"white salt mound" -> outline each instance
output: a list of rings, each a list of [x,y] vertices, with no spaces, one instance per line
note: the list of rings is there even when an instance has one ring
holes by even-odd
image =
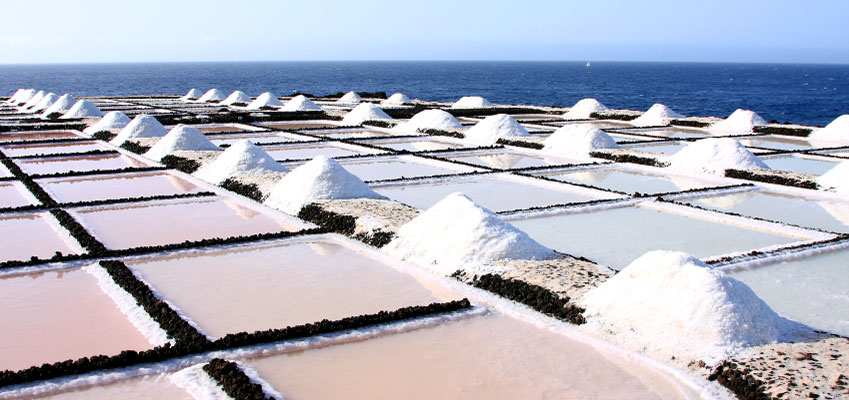
[[[316,104],[312,101],[306,97],[302,95],[297,95],[291,99],[283,106],[282,111],[322,111],[321,107]]]
[[[842,146],[849,145],[849,114],[844,114],[834,120],[823,128],[815,130],[807,137],[811,142],[822,143],[833,146]]]
[[[14,104],[18,98],[19,97],[25,92],[25,89],[21,88],[20,88],[15,91],[15,93],[6,100],[6,103],[10,104]]]
[[[384,252],[394,257],[411,262],[444,275],[449,275],[461,268],[472,274],[482,274],[496,270],[486,265],[500,260],[545,259],[555,257],[556,253],[533,240],[523,232],[501,219],[491,211],[477,204],[464,194],[456,192],[447,196],[400,228],[395,238],[383,248]]]
[[[362,103],[354,108],[345,115],[342,121],[342,125],[349,126],[355,126],[367,121],[386,120],[392,120],[393,118],[388,115],[379,107],[370,103]]]
[[[100,117],[104,116],[103,112],[94,104],[86,100],[79,100],[64,114],[59,118],[62,119],[88,118],[95,117]]]
[[[197,102],[201,102],[218,101],[223,100],[227,97],[224,93],[217,89],[213,88],[204,93],[201,97],[197,99]]]
[[[467,109],[484,108],[488,108],[493,107],[493,104],[486,99],[482,97],[478,96],[464,96],[455,102],[451,107],[453,109]]]
[[[260,94],[256,99],[247,106],[248,109],[259,109],[265,107],[280,107],[284,105],[275,95],[270,92],[265,92]]]
[[[225,105],[231,105],[235,103],[242,103],[246,105],[252,102],[254,100],[245,93],[237,90],[233,92],[226,98],[219,103]]]
[[[182,96],[180,99],[185,101],[198,99],[199,98],[204,94],[195,88],[192,88],[192,89],[188,91],[186,95]]]
[[[586,98],[579,101],[564,114],[564,119],[589,119],[592,113],[606,111],[609,109],[597,100],[593,98]]]
[[[24,90],[16,97],[12,103],[15,104],[25,103],[29,101],[34,95],[35,97],[36,91],[33,89],[27,89],[25,90]]]
[[[849,197],[849,161],[843,161],[822,175],[817,180],[817,184],[824,190],[832,191],[844,196]]]
[[[220,151],[220,149],[206,138],[203,133],[196,129],[187,125],[181,124],[172,129],[160,140],[147,151],[144,156],[158,161],[163,157],[178,151]]]
[[[386,198],[375,192],[359,178],[346,170],[334,160],[323,156],[317,156],[310,161],[294,169],[283,177],[271,190],[268,198],[264,201],[265,205],[282,211],[291,215],[297,215],[305,205],[322,200],[365,198]]]
[[[43,111],[41,115],[44,117],[46,117],[54,113],[61,113],[63,114],[70,110],[73,105],[77,103],[77,99],[69,94],[64,94],[57,99],[54,103]]]
[[[526,129],[510,116],[506,114],[496,114],[485,118],[472,127],[465,133],[466,139],[483,143],[496,143],[499,138],[522,137],[530,136]]]
[[[755,125],[762,125],[766,124],[766,121],[756,113],[750,110],[737,109],[728,117],[724,120],[715,123],[709,127],[710,131],[721,133],[751,133]]]
[[[35,112],[47,109],[55,103],[59,98],[59,96],[51,92],[42,97],[42,99],[35,105],[28,110],[31,112]]]
[[[275,161],[272,157],[248,140],[241,140],[234,143],[222,153],[213,161],[199,168],[193,175],[202,180],[217,185],[229,178],[241,176],[260,174],[270,172],[287,172],[287,169]]]
[[[337,100],[337,102],[342,103],[358,103],[361,101],[361,97],[353,91],[349,91],[342,96]]]
[[[462,129],[463,125],[451,114],[442,110],[432,109],[419,112],[406,122],[400,124],[393,128],[393,131],[406,134],[417,134],[419,130],[433,129],[444,130],[455,130]]]
[[[591,152],[601,149],[616,149],[620,147],[611,136],[594,126],[583,124],[576,124],[562,127],[556,130],[552,135],[545,139],[542,151],[563,156],[571,156],[584,158],[588,157]]]
[[[119,111],[112,111],[105,114],[100,120],[83,130],[83,132],[91,136],[95,133],[101,131],[110,131],[119,130],[127,126],[132,121],[125,114]]]
[[[24,105],[20,107],[27,109],[28,109],[34,106],[40,102],[41,100],[47,93],[42,90],[40,90],[36,93],[26,101]]]
[[[116,137],[109,142],[114,145],[119,146],[128,140],[140,138],[164,137],[168,133],[167,129],[157,120],[153,117],[145,114],[138,115],[119,132]]]
[[[668,107],[660,103],[656,103],[649,108],[646,112],[639,117],[631,121],[630,122],[635,126],[656,126],[667,125],[669,120],[673,119],[682,118],[682,115],[675,112]]]
[[[742,170],[761,169],[770,169],[767,165],[739,142],[730,138],[709,138],[699,140],[687,145],[669,158],[670,167],[678,170],[687,172],[706,173],[723,176],[726,169],[738,169]]]
[[[586,294],[582,300],[589,327],[612,332],[619,340],[641,348],[645,346],[649,353],[663,358],[687,356],[713,363],[746,347],[792,340],[812,331],[803,325],[786,319],[778,315],[745,284],[708,266],[693,256],[684,253],[658,250],[646,253],[608,280]]]
[[[407,96],[401,93],[394,93],[389,97],[381,102],[381,104],[386,105],[401,105],[411,103],[411,99]]]

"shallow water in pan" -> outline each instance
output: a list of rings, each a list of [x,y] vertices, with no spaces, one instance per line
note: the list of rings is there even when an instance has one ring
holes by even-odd
[[[63,173],[73,171],[81,172],[85,171],[118,169],[130,167],[148,167],[146,163],[124,155],[99,155],[97,156],[84,156],[54,157],[42,159],[35,159],[17,160],[15,161],[24,172],[30,174],[46,174]]]
[[[164,375],[154,375],[121,381],[105,385],[88,387],[77,390],[60,393],[38,398],[45,400],[83,400],[87,399],[108,400],[118,399],[135,400],[153,399],[164,400],[189,400],[194,399],[189,393],[174,384]]]
[[[652,144],[648,144],[633,146],[622,147],[627,150],[636,150],[645,152],[656,153],[671,155],[676,153],[685,147],[686,143],[677,142],[672,143]]]
[[[827,172],[839,164],[839,160],[829,161],[805,158],[791,155],[791,156],[771,158],[765,158],[761,160],[773,169],[807,173],[815,175],[821,175]]]
[[[674,128],[653,129],[634,131],[634,133],[640,133],[648,135],[663,137],[674,139],[703,138],[711,136],[710,133],[705,131],[694,129],[679,128],[673,127]]]
[[[125,317],[110,298],[101,291],[95,278],[81,269],[53,271],[0,278],[0,313],[3,327],[0,331],[0,370],[8,369],[15,370],[57,361],[101,354],[113,355],[127,349],[142,350],[153,347]]]
[[[15,141],[57,139],[62,139],[79,138],[80,136],[73,131],[33,131],[35,132],[17,133],[0,133],[0,142]]]
[[[406,159],[388,159],[384,161],[352,161],[346,160],[341,163],[344,168],[364,181],[389,179],[405,177],[409,178],[435,175],[450,174],[455,174],[463,172],[455,169],[445,168],[425,163],[421,163]]]
[[[75,142],[44,144],[33,144],[27,145],[23,144],[9,145],[2,146],[3,152],[10,157],[16,157],[36,155],[47,155],[85,152],[97,150],[104,150],[109,148],[104,145],[95,141],[75,141]]]
[[[0,216],[0,237],[4,238],[0,242],[0,261],[15,260],[27,260],[34,256],[41,258],[51,258],[57,250],[63,254],[78,254],[71,248],[66,240],[71,241],[70,237],[65,239],[54,229],[60,229],[57,221],[48,213],[26,213],[28,214],[8,215]]]
[[[413,278],[375,260],[332,242],[318,240],[313,242],[271,245],[253,249],[224,250],[188,255],[134,261],[129,264],[142,278],[189,316],[207,333],[217,337],[230,333],[277,328],[376,312],[457,299],[461,296],[433,292]]]
[[[263,123],[257,124],[260,126],[269,127],[274,129],[287,130],[307,129],[324,128],[334,128],[337,126],[331,123],[317,122],[270,122],[268,123]]]
[[[378,142],[364,142],[378,147],[390,149],[398,151],[408,151],[413,152],[428,151],[450,149],[461,149],[459,148],[469,147],[460,143],[455,143],[424,138],[422,139],[412,139],[404,141]]]
[[[621,170],[609,168],[596,168],[590,169],[566,172],[539,174],[548,178],[568,182],[586,184],[627,193],[656,193],[673,192],[713,186],[720,185],[691,178],[686,178],[652,174],[634,171]]]
[[[180,177],[164,172],[151,172],[139,174],[103,175],[98,176],[51,179],[38,182],[53,198],[60,202],[71,202],[165,195],[191,193],[203,191],[203,189]]]
[[[557,158],[548,158],[541,156],[534,156],[516,152],[504,151],[505,152],[481,154],[470,154],[458,156],[446,156],[447,159],[468,163],[481,166],[499,169],[509,169],[529,167],[536,167],[553,165],[568,164],[570,161]]]
[[[805,139],[771,135],[763,136],[749,138],[741,138],[735,139],[745,146],[759,147],[776,150],[786,150],[809,149],[815,147]]]
[[[21,183],[14,181],[7,181],[5,182],[0,182],[0,208],[26,206],[24,205],[38,204],[32,197],[29,192]]]
[[[490,314],[421,329],[360,341],[248,360],[246,364],[258,371],[260,376],[288,398],[311,399],[367,398],[372,399],[532,399],[548,398],[639,399],[680,398],[684,396],[670,379],[631,362],[616,359],[582,343],[498,314]]]
[[[364,154],[372,154],[379,153],[382,151],[366,148],[362,148],[357,150],[334,143],[322,143],[311,146],[284,146],[264,147],[263,150],[276,160],[284,160],[311,159],[317,156],[322,155],[328,157],[337,157]]]
[[[232,145],[234,143],[241,140],[248,140],[255,144],[290,142],[295,142],[315,140],[315,139],[309,137],[292,134],[285,132],[270,132],[268,133],[252,133],[248,134],[218,135],[212,135],[207,137],[211,142],[217,146],[224,144]]]

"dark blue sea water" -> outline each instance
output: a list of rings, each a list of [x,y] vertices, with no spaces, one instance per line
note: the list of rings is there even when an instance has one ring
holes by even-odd
[[[194,87],[204,91],[214,86],[227,92],[238,89],[254,96],[266,90],[281,95],[299,91],[320,95],[349,90],[403,92],[411,97],[429,100],[452,101],[464,95],[481,95],[496,103],[568,106],[585,97],[594,97],[610,107],[644,110],[656,102],[663,103],[686,115],[709,115],[725,117],[737,108],[752,109],[768,120],[817,125],[825,125],[839,115],[849,113],[849,65],[729,64],[692,63],[646,63],[594,62],[590,68],[579,62],[258,62],[252,63],[75,64],[71,65],[0,65],[0,95],[8,96],[21,86],[80,95],[181,94]]]

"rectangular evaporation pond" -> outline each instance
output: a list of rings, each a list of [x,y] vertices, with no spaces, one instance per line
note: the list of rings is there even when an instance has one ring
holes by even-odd
[[[420,209],[427,209],[451,193],[459,191],[467,195],[477,203],[496,212],[557,204],[561,204],[619,197],[618,195],[565,185],[543,182],[538,185],[532,183],[531,178],[518,178],[505,175],[485,175],[428,184],[406,184],[394,186],[376,187],[376,191],[392,199]]]
[[[749,191],[737,193],[685,200],[684,202],[697,206],[711,209],[731,212],[747,216],[763,218],[813,228],[817,228],[835,232],[849,233],[849,201],[833,200],[822,199],[818,200],[795,196],[764,191]]]
[[[219,198],[206,198],[174,201],[141,203],[87,208],[74,211],[85,227],[109,249],[118,249],[169,244],[219,237],[219,238],[285,231],[296,231],[300,229],[294,223],[278,219],[242,205],[234,200]]]
[[[312,141],[316,140],[314,138],[286,132],[270,132],[266,133],[237,134],[213,135],[207,136],[210,141],[218,146],[225,144],[231,145],[236,142],[242,140],[248,140],[255,144],[271,143]]]
[[[821,175],[827,172],[839,164],[839,160],[829,161],[831,160],[817,159],[794,155],[787,156],[762,158],[763,162],[773,169],[797,172],[806,173],[816,175]]]
[[[678,127],[674,127],[672,128],[653,129],[639,130],[635,130],[634,133],[640,133],[653,136],[666,137],[672,139],[704,138],[711,136],[709,132],[697,129],[690,129]]]
[[[301,122],[299,121],[297,122],[270,122],[262,123],[258,124],[258,125],[281,130],[316,129],[319,128],[333,128],[338,126],[334,123],[322,121],[305,121]]]
[[[169,400],[190,400],[195,399],[187,392],[170,381],[168,376],[158,374],[120,381],[104,385],[88,386],[75,390],[53,394],[43,397],[37,397],[41,400],[87,400],[91,399],[104,400],[120,399],[125,400],[141,400],[146,399]]]
[[[131,167],[146,167],[150,165],[134,158],[120,154],[116,155],[112,155],[74,156],[41,158],[37,159],[26,159],[16,160],[15,162],[25,173],[32,174],[48,174],[65,173],[73,171],[78,172],[119,169]]]
[[[703,258],[794,242],[798,239],[658,210],[641,207],[623,207],[614,209],[572,214],[510,220],[512,224],[542,244],[553,249],[576,256],[582,256],[615,269],[622,269],[644,253],[654,250],[668,250],[681,251]]]
[[[51,155],[69,153],[78,153],[99,150],[108,150],[108,147],[97,141],[71,141],[73,142],[45,144],[22,144],[6,145],[2,146],[3,152],[10,157],[16,157],[38,155]]]
[[[519,114],[515,115],[511,115],[512,118],[520,122],[525,121],[563,121],[563,118],[561,114]]]
[[[244,331],[248,332],[316,322],[326,318],[330,320],[410,306],[462,298],[438,288],[428,288],[414,278],[331,240],[314,239],[249,248],[245,247],[133,260],[127,263],[144,280],[198,324],[204,332],[215,337]]]
[[[204,133],[226,133],[233,132],[256,131],[261,131],[264,129],[254,126],[241,124],[237,124],[216,124],[196,125],[192,126]]]
[[[668,142],[666,143],[650,143],[635,145],[631,145],[623,146],[623,149],[628,150],[634,150],[653,153],[657,153],[662,154],[671,155],[676,153],[684,147],[685,147],[686,143],[678,142]]]
[[[362,143],[398,151],[420,152],[423,151],[428,151],[466,148],[470,145],[459,142],[454,142],[443,140],[422,137],[422,139],[406,139],[398,140],[376,141],[368,141]]]
[[[510,169],[530,167],[541,167],[553,165],[558,165],[569,164],[572,160],[556,157],[547,157],[543,154],[535,155],[520,152],[510,151],[501,151],[497,152],[489,152],[464,154],[456,156],[450,155],[437,155],[439,157],[485,167],[500,169]]]
[[[655,141],[659,139],[652,137],[647,136],[638,134],[633,134],[611,133],[607,134],[612,137],[617,143],[627,142],[642,141]]]
[[[114,355],[124,350],[145,350],[153,347],[137,329],[125,318],[112,299],[101,290],[95,277],[80,269],[73,269],[0,277],[0,312],[4,325],[0,332],[0,370],[19,370],[35,365],[102,354]]]
[[[593,347],[545,329],[498,314],[492,314],[449,322],[440,325],[340,344],[255,358],[243,361],[287,398],[315,400],[349,398],[392,399],[496,399],[583,398],[676,398],[684,396],[675,381],[638,364],[605,354]]]
[[[272,146],[263,147],[263,150],[276,160],[286,160],[311,159],[317,156],[322,155],[328,157],[338,157],[356,155],[384,153],[383,151],[374,149],[341,143],[325,142],[313,144],[305,145],[300,144],[296,145]]]
[[[327,138],[338,139],[369,138],[392,136],[396,134],[384,131],[373,130],[366,128],[353,128],[349,129],[318,130],[312,131],[305,131],[305,133],[316,135]]]
[[[11,260],[29,260],[33,255],[43,259],[52,257],[57,251],[65,255],[70,254],[80,254],[79,246],[48,212],[41,213],[12,214],[0,216],[0,235],[3,239],[0,243],[0,262]]]
[[[39,204],[37,200],[20,182],[14,181],[7,181],[3,182],[0,182],[0,208],[8,208]]]
[[[400,178],[411,178],[435,175],[454,174],[473,171],[473,168],[460,165],[453,165],[447,162],[433,161],[401,156],[402,157],[383,157],[364,160],[340,160],[340,164],[347,170],[361,179],[365,181],[380,180]]]
[[[79,138],[79,135],[73,131],[67,130],[69,131],[37,131],[22,133],[14,132],[16,133],[4,133],[0,134],[0,142],[13,141],[39,140],[54,139],[62,139]]]
[[[557,121],[547,122],[546,124],[552,125],[560,127],[568,125],[590,125],[596,127],[600,129],[611,128],[629,128],[634,126],[626,122],[621,121],[601,120],[565,120],[563,121]]]
[[[849,336],[849,251],[831,253],[802,259],[761,266],[751,269],[730,272],[731,276],[744,282],[748,285],[779,314],[790,319],[804,323],[814,328],[828,331],[845,336]]]
[[[60,202],[72,202],[126,198],[181,194],[199,192],[205,190],[182,178],[163,171],[105,175],[86,177],[50,178],[38,182],[54,199]]]
[[[735,139],[745,146],[752,147],[757,147],[778,150],[803,150],[812,149],[814,146],[810,144],[807,140],[800,138],[787,137],[775,135],[768,135],[766,136],[759,136],[746,139],[742,138]]]
[[[650,193],[656,193],[675,192],[721,185],[720,183],[694,178],[657,174],[641,171],[602,167],[567,171],[542,173],[537,174],[548,178],[570,183],[586,184],[631,194],[638,192],[643,194]]]

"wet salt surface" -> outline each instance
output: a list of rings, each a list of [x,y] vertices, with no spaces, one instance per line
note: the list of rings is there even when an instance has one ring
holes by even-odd
[[[765,301],[776,311],[783,316],[806,324],[814,328],[824,330],[849,337],[849,251],[837,252],[801,259],[760,266],[756,268],[731,272],[730,275],[746,283]]]
[[[95,150],[105,150],[110,148],[97,141],[73,141],[75,142],[44,144],[19,144],[0,146],[5,154],[10,157],[16,157],[36,155],[46,155],[70,153],[94,151]]]
[[[338,126],[333,123],[321,122],[269,122],[267,123],[261,123],[257,124],[258,126],[269,127],[274,129],[285,130],[310,129],[323,128],[334,128]]]
[[[4,165],[0,165],[0,178],[5,178],[12,177],[15,175],[12,175],[9,171]]]
[[[807,158],[799,156],[794,156],[790,156],[765,158],[761,158],[769,167],[773,169],[807,173],[815,175],[821,175],[838,165],[840,160],[829,161],[818,159]]]
[[[366,398],[377,399],[458,399],[462,398],[503,399],[559,398],[632,399],[684,398],[675,383],[663,376],[631,363],[611,358],[584,344],[498,314],[491,314],[447,323],[442,325],[355,342],[258,358],[244,361],[287,398],[310,399]]]
[[[269,143],[292,142],[311,141],[316,139],[286,132],[270,132],[268,133],[234,134],[232,135],[208,135],[207,138],[214,144],[218,146],[225,144],[231,145],[236,142],[242,140],[248,140],[255,144]]]
[[[258,248],[227,249],[178,256],[132,261],[128,263],[139,276],[190,317],[208,334],[219,337],[228,333],[247,332],[315,322],[324,319],[335,319],[416,305],[425,305],[435,302],[458,299],[462,296],[441,293],[436,294],[410,276],[397,271],[379,261],[327,240],[316,239],[311,241],[262,246]]]
[[[405,151],[414,152],[464,148],[469,146],[463,143],[457,143],[435,139],[424,138],[420,139],[413,139],[378,141],[365,141],[364,143],[379,147],[400,151]]]
[[[556,165],[569,164],[572,160],[555,157],[546,157],[542,154],[538,155],[533,155],[519,152],[509,151],[503,151],[499,152],[492,152],[484,154],[466,154],[458,156],[442,155],[437,156],[451,160],[458,161],[491,168],[502,169],[507,169]]]
[[[13,141],[35,140],[54,139],[79,138],[80,136],[74,131],[34,131],[36,132],[16,133],[0,133],[0,142]]]
[[[58,251],[64,254],[79,254],[78,247],[71,239],[67,232],[56,232],[63,229],[49,213],[43,212],[41,213],[33,213],[10,215],[0,215],[0,237],[4,238],[0,242],[0,261],[15,260],[27,260],[34,256],[41,258],[50,258]]]
[[[679,142],[675,142],[671,143],[650,144],[630,145],[622,148],[629,150],[634,150],[653,153],[657,153],[670,155],[676,153],[683,148],[687,144]]]
[[[120,169],[130,167],[146,167],[150,165],[134,158],[124,155],[100,155],[96,156],[79,156],[57,157],[38,159],[15,160],[16,164],[26,173],[31,174],[45,174],[64,173],[72,171],[82,172],[87,171],[99,170]]]
[[[324,131],[320,130],[312,131],[305,131],[309,134],[321,136],[326,138],[339,139],[368,138],[386,137],[396,135],[387,131],[370,130],[366,128],[360,129],[354,129],[346,129],[328,130]]]
[[[682,251],[703,258],[759,248],[772,245],[791,243],[798,239],[769,233],[641,207],[624,207],[614,209],[566,215],[549,216],[525,219],[511,219],[509,222],[542,244],[553,249],[576,256],[582,256],[615,269],[622,269],[638,257],[651,250],[667,250]]]
[[[672,139],[702,138],[711,136],[709,132],[697,129],[675,128],[663,128],[661,129],[651,129],[628,131],[635,133],[640,133],[653,136],[666,137]]]
[[[804,139],[774,135],[768,135],[749,138],[737,138],[744,146],[758,147],[776,150],[785,150],[810,149],[814,147],[811,143]]]
[[[113,355],[127,349],[142,350],[153,347],[123,315],[112,300],[101,291],[95,278],[80,269],[64,270],[21,275],[0,277],[0,318],[3,327],[0,332],[0,369],[20,370],[35,365],[100,354]]]
[[[632,125],[626,122],[606,120],[596,120],[576,121],[567,120],[563,121],[558,121],[546,122],[547,125],[551,125],[559,127],[569,125],[588,125],[596,127],[600,129],[611,128],[626,128],[633,127]]]
[[[460,166],[456,168],[452,168],[451,164],[446,163],[444,167],[435,165],[434,162],[426,161],[418,161],[412,158],[404,157],[396,157],[392,158],[363,160],[344,160],[340,162],[344,168],[364,181],[400,178],[409,178],[436,175],[449,174],[455,174],[470,171],[470,168]]]
[[[286,160],[311,159],[319,155],[330,157],[337,157],[354,155],[382,153],[382,151],[369,148],[342,144],[338,143],[327,142],[313,145],[299,145],[271,146],[263,147],[263,150],[276,160]]]
[[[611,168],[593,168],[580,170],[552,173],[542,173],[538,175],[565,182],[587,184],[607,189],[630,193],[659,193],[680,191],[721,185],[718,183],[687,177],[669,176],[645,172]]]
[[[97,399],[110,400],[115,399],[138,400],[150,399],[173,400],[189,400],[194,399],[189,393],[175,385],[164,375],[154,375],[125,380],[105,385],[88,387],[77,390],[54,394],[36,398],[47,400],[70,400]]]
[[[35,204],[40,204],[20,182],[14,181],[7,181],[5,182],[0,182],[0,208],[11,207],[16,207]]]
[[[197,199],[87,208],[74,211],[83,225],[109,249],[123,249],[141,246],[158,245],[200,240],[207,238],[226,237],[285,231],[295,231],[300,229],[292,223],[264,214],[228,199],[214,198]]]
[[[55,199],[60,202],[71,202],[165,195],[193,193],[205,190],[184,179],[166,172],[147,172],[145,173],[135,173],[99,176],[62,178],[40,180],[39,184]]]

